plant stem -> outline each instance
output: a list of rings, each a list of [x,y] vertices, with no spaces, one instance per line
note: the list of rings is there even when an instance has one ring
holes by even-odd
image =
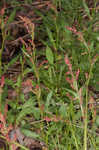
[[[2,45],[2,46],[0,50],[0,78],[2,75],[2,55],[4,48],[4,40],[3,38]]]
[[[86,101],[85,112],[84,125],[84,150],[87,150],[87,131],[88,119],[87,121],[88,117],[88,87],[91,76],[92,71],[93,67],[93,64],[91,64],[90,71],[89,70],[89,75],[86,85]]]

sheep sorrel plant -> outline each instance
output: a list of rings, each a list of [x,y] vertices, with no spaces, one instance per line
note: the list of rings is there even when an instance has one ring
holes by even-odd
[[[95,0],[41,0],[37,1],[33,0],[25,0],[19,1],[15,0],[9,1],[11,0],[4,1],[0,1],[0,150],[75,150],[99,150],[99,3]]]
[[[78,99],[80,107],[82,116],[82,123],[83,127],[82,127],[84,131],[84,144],[83,142],[84,146],[84,150],[87,150],[88,142],[88,130],[89,132],[88,126],[88,122],[91,121],[87,119],[89,119],[88,115],[89,117],[88,109],[88,105],[90,101],[90,99],[91,99],[95,100],[93,98],[89,96],[88,91],[88,85],[90,80],[93,67],[93,66],[96,61],[98,57],[99,56],[95,56],[93,60],[92,61],[89,73],[86,78],[86,83],[85,88],[84,86],[80,87],[80,90],[79,88],[77,80],[78,80],[79,74],[80,73],[78,69],[77,73],[76,71],[76,75],[73,74],[72,69],[72,64],[71,64],[69,59],[68,56],[65,56],[65,62],[68,67],[69,70],[66,74],[66,80],[70,85],[73,90],[74,91],[72,91],[68,89],[66,90],[71,94],[73,95],[71,97],[67,92],[67,96],[68,96],[70,100],[75,101],[77,101]],[[94,112],[94,114],[92,120],[95,120],[96,115],[95,111],[96,113],[96,110],[93,106]],[[79,147],[76,140],[75,142],[76,148],[79,149]],[[83,89],[84,87],[85,89],[85,95],[83,95]],[[92,105],[90,108],[91,111],[93,111],[92,109]],[[69,75],[71,76],[71,80],[70,77],[67,76]],[[84,104],[85,102],[85,106]]]

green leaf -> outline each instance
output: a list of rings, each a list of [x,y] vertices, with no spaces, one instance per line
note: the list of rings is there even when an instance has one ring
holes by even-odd
[[[26,115],[33,114],[33,116],[37,119],[41,118],[40,117],[40,109],[36,107],[34,107],[35,103],[33,100],[34,99],[28,99],[30,100],[26,101],[26,103],[19,108],[22,109],[18,115],[17,119],[16,120],[17,124],[19,124],[19,122],[23,119],[24,119],[25,116],[26,118]]]
[[[91,20],[91,18],[90,11],[85,1],[86,0],[83,0],[83,5],[87,14]]]
[[[62,117],[66,117],[67,115],[66,109],[66,105],[64,104],[62,104],[59,110],[60,113]]]
[[[2,73],[5,73],[9,67],[13,65],[13,63],[14,65],[17,60],[18,60],[19,56],[20,55],[17,56],[12,59],[11,60],[8,64],[4,66],[4,72]]]
[[[21,128],[21,131],[25,136],[36,139],[36,138],[40,138],[39,134],[36,133],[32,131],[27,129]]]
[[[99,116],[96,117],[96,123],[98,127],[99,125]]]
[[[35,105],[35,103],[33,99],[32,98],[28,100],[28,102],[27,100],[23,106],[22,104],[22,109],[27,109],[27,107],[30,107]]]
[[[22,110],[19,114],[16,120],[17,126],[20,122],[21,121],[23,120],[21,119],[25,119],[23,118],[27,116],[25,115],[33,114],[36,120],[37,118],[37,121],[40,117],[40,109],[32,106],[33,107],[27,107],[27,108]]]
[[[46,57],[50,64],[53,64],[54,60],[54,58],[52,50],[47,46],[46,51]]]
[[[40,113],[41,115],[40,110],[41,109],[34,107],[33,109],[33,113],[34,117],[38,120],[40,119]]]
[[[56,44],[54,38],[53,40],[53,35],[51,31],[50,31],[48,27],[47,30],[48,36],[54,48],[56,49]]]
[[[97,137],[96,138],[96,143],[99,144],[99,136]]]
[[[51,100],[53,93],[51,90],[50,92],[47,96],[46,102],[45,105],[45,109],[48,110],[48,106],[50,105],[51,101]]]
[[[25,69],[24,70],[23,75],[25,76],[26,75],[31,72],[32,72],[32,69],[31,68],[27,68]]]
[[[18,115],[16,121],[17,126],[20,122],[21,120],[22,122],[22,120],[26,115],[33,114],[33,107],[27,107],[27,108],[22,110]]]
[[[21,85],[22,79],[20,74],[17,79],[17,83],[15,85],[18,87],[22,86]]]
[[[15,8],[11,14],[8,19],[7,24],[11,23],[14,19],[16,14],[16,10]]]
[[[71,94],[77,99],[79,98],[77,92],[72,91],[74,90],[66,89],[66,91],[67,91]]]
[[[23,44],[22,50],[23,54],[29,58],[30,58],[30,56],[27,52],[24,45]]]
[[[14,89],[14,82],[13,81],[9,79],[5,79],[6,86],[7,85],[9,85],[13,87]]]
[[[62,79],[63,72],[65,68],[65,65],[62,65],[60,69],[59,77],[58,79],[59,85]]]

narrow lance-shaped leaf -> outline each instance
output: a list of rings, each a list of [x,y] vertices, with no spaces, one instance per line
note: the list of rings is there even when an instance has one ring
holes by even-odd
[[[46,102],[45,105],[45,109],[47,110],[49,105],[51,104],[51,100],[53,93],[51,90],[50,92],[47,96]]]
[[[85,1],[86,0],[83,0],[83,5],[87,14],[89,17],[90,18],[91,18],[90,11]]]
[[[22,128],[21,130],[24,135],[28,137],[36,139],[36,138],[40,138],[39,134],[36,133],[28,129],[26,129]]]
[[[11,23],[14,19],[16,14],[16,10],[15,8],[8,19],[7,24]]]
[[[46,51],[46,57],[50,64],[53,64],[54,62],[54,58],[52,50],[47,46]]]

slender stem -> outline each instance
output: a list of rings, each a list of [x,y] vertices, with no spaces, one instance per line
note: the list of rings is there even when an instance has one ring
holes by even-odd
[[[4,48],[4,40],[3,38],[2,45],[2,46],[0,50],[0,78],[2,75],[2,55]]]
[[[88,87],[86,90],[86,105],[85,110],[85,114],[84,118],[85,116],[84,121],[84,150],[87,150],[87,125],[88,111],[88,107],[87,109],[88,101]]]
[[[4,48],[4,46],[5,36],[3,37],[2,46],[0,50],[0,79],[2,75],[2,55]],[[0,111],[1,113],[1,109],[2,97],[2,87],[0,87]]]
[[[88,87],[91,76],[92,71],[93,67],[93,64],[91,64],[89,75],[86,85],[87,86],[86,89],[86,101],[85,112],[84,125],[84,150],[87,150],[87,134],[88,130],[87,132],[88,128],[87,130],[88,120],[87,121],[88,117]]]

